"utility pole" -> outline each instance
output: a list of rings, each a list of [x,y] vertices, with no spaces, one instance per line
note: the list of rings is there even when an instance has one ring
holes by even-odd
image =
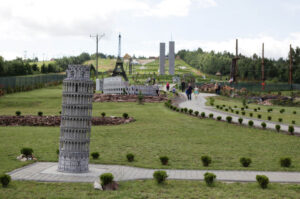
[[[236,39],[236,54],[234,58],[232,59],[231,74],[231,81],[237,83],[238,66],[237,62],[239,58],[238,57],[238,39]]]
[[[106,35],[104,34],[102,34],[100,35],[97,34],[93,36],[91,34],[90,36],[91,38],[94,37],[96,38],[96,79],[98,79],[98,44],[100,39]]]
[[[262,76],[261,79],[262,77],[262,82],[266,81],[265,80],[264,67],[264,43],[262,43],[262,67],[261,65],[262,69],[261,67]]]
[[[236,39],[236,60],[235,75],[235,80],[237,84],[238,69],[238,39]]]
[[[290,55],[289,60],[290,58],[289,71],[289,83],[291,86],[292,88],[292,48],[290,43]]]

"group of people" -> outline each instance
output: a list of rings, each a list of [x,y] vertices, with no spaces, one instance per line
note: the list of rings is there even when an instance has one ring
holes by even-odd
[[[187,96],[188,100],[192,100],[192,94],[193,92],[196,100],[199,94],[199,88],[196,86],[194,89],[190,83],[188,85],[186,89],[186,84],[183,80],[181,83],[181,88],[182,92],[185,92]],[[166,90],[169,91],[170,89],[170,85],[168,81],[166,85]],[[172,92],[174,93],[176,92],[176,88],[174,86]]]

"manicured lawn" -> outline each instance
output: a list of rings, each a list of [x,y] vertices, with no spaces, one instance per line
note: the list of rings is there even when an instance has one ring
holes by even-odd
[[[268,116],[271,116],[271,121],[275,122],[279,122],[278,119],[282,117],[282,123],[288,124],[292,124],[293,119],[296,123],[296,125],[300,125],[300,107],[294,107],[278,106],[272,105],[274,106],[268,106],[253,104],[248,104],[249,108],[244,110],[246,112],[245,116],[250,117],[250,113],[254,114],[253,115],[252,117],[257,119],[259,114],[261,115],[261,119],[266,120],[268,120]],[[241,111],[242,113],[241,107],[243,107],[242,101],[239,99],[235,99],[222,96],[217,96],[219,97],[214,97],[215,101],[214,106],[218,105],[222,106],[224,103],[227,107],[223,107],[222,111],[225,111],[225,108],[231,107],[234,111],[233,114],[236,114],[235,111],[239,111],[239,115],[243,116],[242,115]],[[274,109],[273,110],[272,112],[268,112],[269,107],[270,108]],[[282,113],[280,113],[281,108],[286,110]],[[208,105],[210,105],[208,99],[207,104]],[[293,111],[296,111],[296,114],[293,113]],[[227,111],[231,113],[230,109]],[[233,107],[237,105],[237,108]],[[254,109],[257,109],[255,113]],[[258,110],[259,106],[260,110]]]
[[[92,163],[120,164],[151,168],[207,169],[250,170],[277,170],[300,171],[300,138],[276,133],[272,131],[249,128],[208,119],[200,119],[171,111],[162,104],[150,103],[143,105],[137,105],[137,103],[93,103],[93,115],[99,115],[103,111],[109,116],[120,116],[125,112],[134,117],[137,121],[129,124],[117,126],[98,126],[92,127],[91,146],[91,152],[97,151],[101,154],[99,160],[91,160]],[[39,161],[57,161],[56,149],[58,148],[59,132],[59,127],[0,127],[0,173],[10,171],[25,164],[15,160],[22,147],[32,147]],[[35,114],[39,111],[43,111],[44,115],[57,114],[61,107],[61,87],[51,87],[28,92],[12,94],[0,98],[1,114],[14,114],[17,109],[24,114]],[[291,157],[293,162],[291,168],[285,169],[280,167],[279,162],[280,157]],[[251,158],[253,162],[249,168],[240,167],[239,159],[244,156]],[[207,168],[202,166],[200,158],[204,154],[212,157],[212,165]],[[169,155],[170,161],[169,166],[162,166],[158,160],[161,155]],[[135,153],[136,161],[128,163],[125,157],[127,153]]]
[[[240,199],[249,198],[253,199],[257,198],[299,198],[300,190],[300,185],[294,184],[270,184],[268,188],[263,190],[255,183],[216,183],[214,187],[207,187],[205,183],[200,181],[179,181],[171,180],[162,185],[158,185],[152,180],[140,180],[138,181],[134,181],[120,182],[120,188],[116,191],[104,191],[94,190],[92,184],[82,183],[50,183],[28,182],[21,182],[15,181],[7,188],[0,188],[0,198],[11,199],[36,198],[45,198],[49,199],[64,198],[70,198],[91,199],[95,198],[108,199],[112,198],[117,199],[126,198],[130,199],[135,198],[147,198],[151,199],[164,198],[195,198],[236,198]]]
[[[102,72],[110,70],[112,71],[114,68],[116,64],[116,59],[108,59],[98,58],[98,71]],[[93,64],[95,68],[96,66],[96,60],[91,60],[84,62],[84,65],[88,65]]]

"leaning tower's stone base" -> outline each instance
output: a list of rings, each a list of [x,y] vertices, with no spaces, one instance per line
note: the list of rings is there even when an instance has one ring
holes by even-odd
[[[84,173],[89,172],[88,162],[89,163],[88,155],[87,153],[87,158],[77,158],[79,159],[74,158],[70,158],[61,156],[59,160],[58,169],[58,171],[62,172],[73,173]]]

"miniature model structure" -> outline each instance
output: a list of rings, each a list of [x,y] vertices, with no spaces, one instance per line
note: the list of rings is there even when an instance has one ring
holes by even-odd
[[[169,62],[169,75],[174,75],[175,73],[175,51],[174,53],[175,47],[175,43],[174,41],[170,41],[169,44],[169,56],[168,54]]]
[[[59,158],[58,171],[72,173],[83,173],[89,171],[88,165],[89,161],[89,149],[91,125],[92,108],[93,86],[93,82],[90,78],[90,68],[86,66],[76,65],[69,65],[67,72],[67,78],[63,82],[63,95],[61,119],[60,145],[59,150]]]
[[[164,75],[165,73],[165,43],[160,43],[160,49],[159,64],[159,73],[160,75]]]

